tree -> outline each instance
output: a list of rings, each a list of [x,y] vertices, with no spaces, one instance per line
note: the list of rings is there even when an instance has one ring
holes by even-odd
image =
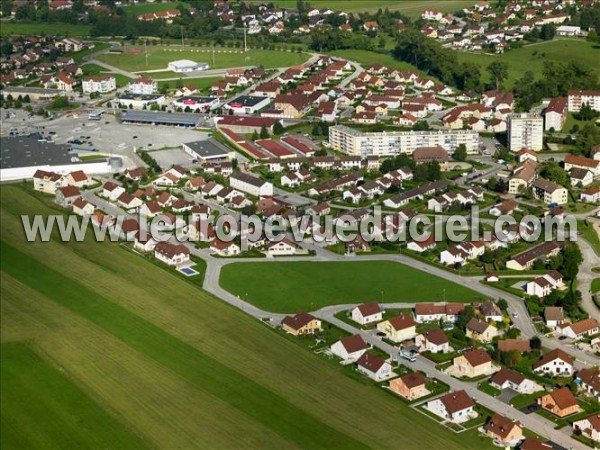
[[[580,250],[577,245],[568,245],[562,250],[563,258],[562,272],[566,279],[575,280],[579,269],[579,265],[583,262],[583,258]]]
[[[466,325],[475,315],[475,311],[472,305],[467,305],[463,310],[458,319],[456,323],[458,328],[462,330],[466,329]]]
[[[500,299],[497,301],[497,305],[501,310],[506,311],[507,311],[508,307],[508,304],[506,300],[504,299]]]
[[[500,89],[502,82],[508,78],[508,63],[501,61],[494,61],[488,65],[486,69],[491,76],[495,83],[496,89]]]
[[[465,161],[467,158],[467,152],[466,145],[464,144],[460,144],[454,152],[452,156],[453,159],[457,161]]]
[[[549,24],[545,24],[541,26],[540,35],[541,39],[548,41],[553,39],[555,35],[556,31],[556,27],[554,24],[550,23]]]
[[[261,128],[260,135],[260,139],[268,139],[270,135],[265,125],[264,124]]]
[[[254,141],[258,140],[259,138],[258,132],[255,129],[252,135],[251,140]]]
[[[532,350],[539,350],[542,348],[542,344],[540,338],[537,336],[533,336],[530,340],[530,346]]]
[[[283,134],[285,130],[282,124],[279,121],[275,123],[273,127],[273,132],[275,135],[279,135]]]

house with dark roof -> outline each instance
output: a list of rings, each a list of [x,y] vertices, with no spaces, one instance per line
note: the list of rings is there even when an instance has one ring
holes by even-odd
[[[375,381],[382,381],[390,378],[393,374],[391,364],[385,360],[367,351],[357,360],[357,368],[358,372],[369,377],[370,378]]]
[[[523,437],[523,428],[520,423],[498,414],[496,414],[484,425],[483,429],[486,435],[490,437],[496,441],[508,446],[515,446]]]
[[[564,377],[573,375],[573,358],[561,349],[555,349],[543,355],[541,359],[532,365],[533,372],[549,376],[562,376]]]
[[[416,345],[423,351],[428,351],[432,353],[448,353],[450,350],[449,340],[441,328],[434,328],[416,336],[415,341]]]
[[[524,375],[511,369],[502,368],[502,369],[494,374],[489,381],[492,386],[500,390],[509,389],[522,394],[529,394],[543,390],[543,387],[531,380],[526,378]]]
[[[292,316],[287,316],[283,319],[282,324],[283,330],[295,336],[311,334],[315,334],[322,330],[322,326],[321,321],[310,314],[305,312],[301,312]]]
[[[390,381],[389,386],[391,391],[411,401],[428,395],[430,392],[426,387],[426,380],[423,374],[417,371],[418,372],[413,372],[394,379]]]
[[[380,322],[382,320],[383,310],[378,303],[374,302],[370,302],[358,306],[352,309],[351,314],[352,320],[362,325],[366,325],[372,323]]]
[[[475,403],[464,390],[460,390],[449,393],[435,399],[427,402],[427,409],[443,419],[455,423],[462,423],[477,417],[477,413],[474,409]]]
[[[499,335],[499,333],[496,327],[489,323],[481,321],[474,317],[466,324],[466,335],[468,338],[476,340],[480,342],[489,342],[495,337]]]
[[[161,261],[169,265],[175,266],[190,262],[190,252],[187,246],[183,244],[175,244],[168,242],[159,242],[154,249],[156,258]],[[135,237],[139,239],[139,235]]]
[[[330,349],[332,354],[340,358],[345,362],[355,362],[368,350],[368,346],[360,335],[351,335],[343,338],[333,344]]]

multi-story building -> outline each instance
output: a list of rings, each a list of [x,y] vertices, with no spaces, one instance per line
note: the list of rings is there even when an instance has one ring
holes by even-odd
[[[99,75],[87,77],[83,79],[82,84],[82,88],[84,93],[93,93],[97,92],[102,93],[106,93],[112,91],[116,89],[116,80],[114,76],[107,74]]]
[[[129,91],[134,94],[139,94],[146,95],[155,93],[158,89],[157,82],[149,77],[141,76],[134,80],[129,83]]]
[[[568,201],[568,192],[566,188],[554,182],[540,178],[532,182],[532,192],[535,198],[544,202],[547,204],[566,204]]]
[[[542,150],[543,146],[543,127],[544,125],[542,117],[525,113],[513,114],[508,116],[507,127],[508,145],[510,150],[516,152],[522,149],[529,149],[537,151]]]
[[[582,90],[569,90],[568,93],[568,111],[572,112],[576,112],[580,110],[583,105],[587,103],[592,109],[596,111],[600,111],[600,91]]]
[[[563,97],[552,98],[545,110],[544,114],[545,120],[544,127],[545,131],[549,131],[553,129],[555,131],[559,131],[563,128],[567,115],[567,98]]]
[[[384,156],[397,155],[401,153],[412,154],[418,147],[431,147],[440,146],[452,154],[459,145],[464,144],[468,153],[477,153],[479,146],[479,136],[476,131],[464,130],[410,131],[372,132],[364,132],[342,125],[338,125],[329,128],[329,142],[331,147],[344,153],[363,157],[372,156]]]

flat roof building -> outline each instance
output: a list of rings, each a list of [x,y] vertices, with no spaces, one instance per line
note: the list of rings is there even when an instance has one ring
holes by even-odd
[[[232,160],[235,156],[235,152],[222,144],[215,140],[209,140],[188,142],[181,145],[185,152],[194,158],[202,162],[216,162],[224,160]]]
[[[168,63],[168,69],[178,73],[205,70],[209,68],[209,64],[201,62],[202,63],[197,63],[197,62],[185,59],[181,59],[183,60],[178,60]]]
[[[135,123],[140,124],[163,125],[189,127],[196,127],[202,118],[201,115],[189,113],[171,113],[150,111],[120,110],[120,121],[123,123]]]

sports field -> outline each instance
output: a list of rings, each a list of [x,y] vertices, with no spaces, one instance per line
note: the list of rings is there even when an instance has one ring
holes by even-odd
[[[59,23],[16,23],[7,21],[3,21],[0,26],[0,35],[7,35],[13,34],[18,35],[24,35],[37,34],[57,36],[89,36],[90,25],[83,25]]]
[[[240,448],[370,448],[470,450],[493,449],[490,441],[479,436],[473,431],[454,435],[383,390],[350,378],[337,362],[324,360],[175,275],[116,244],[88,242],[78,243],[25,243],[20,214],[53,213],[46,202],[14,185],[4,185],[1,191],[1,311],[2,373],[0,413],[3,431],[0,441],[2,449],[169,448],[235,449]]]
[[[566,62],[575,61],[595,69],[600,77],[600,45],[581,40],[569,39],[557,39],[552,41],[547,41],[530,45],[517,49],[511,50],[499,55],[478,54],[457,52],[459,61],[468,61],[481,65],[482,76],[485,81],[489,81],[489,75],[485,69],[492,61],[498,60],[508,62],[509,70],[509,79],[504,83],[509,87],[513,85],[515,81],[521,78],[526,71],[532,71],[538,79],[542,77],[543,62],[548,61]]]
[[[376,12],[379,8],[384,9],[388,8],[391,11],[398,11],[410,17],[419,17],[423,10],[428,7],[436,8],[444,12],[453,12],[461,9],[465,7],[472,6],[475,2],[471,0],[430,0],[426,2],[419,0],[335,0],[314,0],[309,2],[310,6],[314,8],[329,8],[333,10],[342,10],[348,12]],[[296,8],[297,0],[274,0],[273,3],[280,7],[287,8]],[[258,0],[251,0],[256,3],[263,3]]]
[[[460,302],[470,302],[480,294],[451,282],[401,264],[390,261],[354,261],[350,262],[288,262],[266,263],[235,263],[224,266],[221,272],[220,284],[225,289],[259,307],[268,311],[284,313],[315,310],[330,305],[376,301],[391,302],[421,302],[442,301],[444,294],[447,301]]]
[[[308,59],[308,55],[304,53],[294,53],[285,51],[263,50],[250,50],[245,53],[238,49],[222,49],[214,52],[214,64],[212,49],[187,48],[181,51],[178,47],[148,46],[148,65],[146,65],[146,58],[142,47],[138,48],[143,52],[136,54],[127,53],[117,54],[101,54],[98,59],[112,65],[125,70],[134,72],[167,68],[169,62],[181,59],[188,59],[198,62],[205,62],[211,65],[211,69],[261,65],[267,68],[285,67],[303,63]]]

